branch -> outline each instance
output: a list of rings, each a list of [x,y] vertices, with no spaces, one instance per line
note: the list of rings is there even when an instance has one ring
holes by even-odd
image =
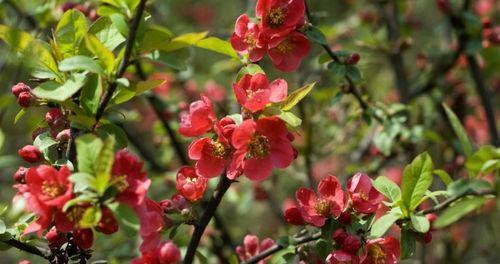
[[[117,71],[115,78],[118,79],[122,77],[130,63],[130,59],[135,41],[136,36],[139,25],[145,8],[146,0],[141,0],[137,8],[133,19],[131,23],[130,31],[127,41],[124,54]],[[109,85],[103,99],[100,104],[95,117],[96,122],[94,128],[98,124],[104,113],[107,105],[111,99],[118,85],[117,81],[112,81]]]
[[[203,234],[207,226],[214,215],[218,206],[220,203],[224,195],[229,188],[232,183],[230,179],[226,177],[226,171],[221,176],[218,184],[211,198],[208,202],[207,206],[203,214],[196,224],[189,244],[187,250],[186,254],[184,258],[184,264],[192,264],[200,241]]]
[[[493,190],[488,190],[480,191],[468,190],[468,191],[458,196],[450,198],[439,204],[431,208],[423,210],[420,211],[419,214],[428,214],[437,212],[445,209],[451,205],[453,203],[458,200],[467,196],[481,196],[494,195],[497,193]]]
[[[285,247],[281,245],[275,244],[275,245],[267,249],[252,257],[245,261],[241,262],[241,264],[254,264],[272,255],[285,248]],[[307,243],[313,241],[318,240],[321,236],[321,232],[319,232],[312,235],[296,239],[294,245],[298,245]]]
[[[348,83],[348,92],[354,96],[360,105],[362,109],[366,112],[370,107],[368,103],[363,99],[361,94],[356,86],[352,80],[349,76],[345,75],[345,78]],[[328,45],[324,44],[320,44],[326,52],[331,58],[334,62],[341,63],[340,59],[331,49]],[[311,14],[309,8],[307,4],[307,1],[305,1],[306,13],[307,16],[309,21],[313,27],[316,23],[314,18]],[[374,118],[381,123],[383,123],[383,122],[382,118],[376,115],[373,115]]]
[[[12,238],[11,239],[4,241],[0,241],[22,251],[23,251],[39,256],[45,259],[50,260],[52,255],[50,249],[48,249],[31,245]]]

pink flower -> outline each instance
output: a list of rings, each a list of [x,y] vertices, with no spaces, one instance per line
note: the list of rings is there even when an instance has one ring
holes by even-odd
[[[303,25],[304,21],[305,5],[304,0],[258,0],[256,7],[256,16],[261,17],[262,31],[263,29],[264,34],[271,36],[282,36],[287,34],[291,31]]]
[[[346,252],[342,250],[335,250],[335,251],[329,254],[326,259],[326,264],[347,264],[345,263],[353,264],[357,264],[359,263],[359,259],[356,255]]]
[[[189,114],[183,114],[181,117],[179,132],[183,135],[187,137],[194,137],[202,135],[208,131],[212,130],[216,118],[211,101],[206,97],[202,95],[202,100],[199,100],[192,103],[189,108]]]
[[[146,198],[140,206],[133,208],[139,218],[140,226],[139,233],[143,241],[140,247],[141,252],[151,250],[158,246],[160,242],[161,236],[161,231],[166,225],[166,223],[163,214],[163,210],[161,206],[153,200]]]
[[[298,202],[301,213],[306,222],[318,227],[323,226],[327,218],[332,216],[339,217],[345,206],[345,196],[337,179],[335,176],[329,176],[320,181],[318,188],[318,196],[312,189],[302,188],[298,189],[296,193],[296,198]]]
[[[180,194],[190,201],[194,202],[202,198],[205,192],[207,185],[208,179],[202,176],[198,175],[193,167],[185,166],[180,168],[177,174],[177,182],[176,187]]]
[[[291,72],[297,70],[300,65],[301,61],[307,56],[310,50],[310,44],[307,38],[304,34],[294,31],[287,35],[281,37],[277,37],[270,40],[269,47],[269,55],[274,66],[278,69],[285,72]]]
[[[208,80],[205,84],[205,91],[204,91],[207,97],[211,100],[215,102],[222,102],[225,100],[226,96],[226,91],[225,87],[218,84],[214,81],[212,80]]]
[[[254,113],[265,109],[269,103],[275,103],[283,101],[287,95],[287,82],[282,79],[275,80],[270,84],[265,74],[258,73],[254,75],[247,74],[242,77],[238,83],[233,83],[233,88],[238,102],[245,108]]]
[[[392,237],[385,237],[376,239],[368,240],[366,244],[365,254],[361,258],[361,264],[396,264],[398,259],[400,255],[400,249],[399,242],[396,238]]]
[[[263,58],[267,51],[267,43],[260,38],[261,30],[259,25],[250,21],[249,16],[243,13],[236,21],[235,27],[235,31],[232,35],[230,40],[232,46],[238,53],[243,54],[249,54],[250,61],[254,62],[259,61]]]
[[[243,242],[243,246],[239,246],[236,248],[236,252],[238,255],[241,261],[244,261],[273,246],[275,243],[272,239],[268,238],[265,239],[261,242],[259,242],[259,238],[257,236],[253,235],[246,235]],[[259,260],[258,264],[264,264],[265,259],[264,259],[260,261]]]
[[[348,193],[351,200],[353,209],[358,212],[368,214],[375,212],[379,206],[383,198],[382,194],[373,187],[371,178],[364,174],[358,172],[351,178],[347,184]]]
[[[164,241],[155,248],[150,250],[141,252],[141,258],[136,258],[132,260],[132,264],[175,264],[181,260],[181,254],[178,248],[173,242],[169,241]]]
[[[136,156],[131,154],[128,150],[124,149],[119,151],[115,154],[115,158],[112,169],[112,173],[118,193],[116,198],[119,202],[124,203],[132,207],[140,205],[144,200],[151,182],[151,180],[147,178],[147,174],[142,171],[143,165]]]
[[[232,142],[233,146],[236,150],[234,156],[234,164],[241,164],[243,172],[250,180],[263,180],[270,176],[273,167],[281,168],[285,168],[290,165],[294,158],[294,151],[290,141],[287,137],[288,133],[287,129],[283,121],[277,117],[264,117],[256,121],[249,119],[245,120],[242,124],[235,129],[232,136]]]
[[[221,174],[225,167],[228,162],[230,151],[230,147],[226,141],[222,140],[215,139],[209,138],[201,138],[191,143],[188,154],[190,158],[197,161],[195,166],[197,173],[207,178],[212,178],[217,176]]]

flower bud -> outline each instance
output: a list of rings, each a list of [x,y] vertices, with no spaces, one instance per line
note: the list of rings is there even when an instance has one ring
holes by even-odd
[[[74,243],[80,247],[81,248],[86,250],[91,248],[93,243],[93,233],[92,229],[78,229],[73,232],[74,238]]]
[[[342,212],[339,217],[338,219],[341,224],[346,225],[350,224],[351,220],[351,216],[350,213],[346,212]]]
[[[51,247],[58,248],[63,245],[66,241],[66,236],[64,233],[60,232],[54,227],[50,229],[50,230],[45,236],[48,242],[50,248]]]
[[[70,138],[70,129],[64,129],[64,130],[58,133],[56,137],[56,140],[60,142],[68,142]]]
[[[300,210],[296,207],[289,207],[285,212],[285,218],[288,223],[294,225],[305,225],[305,221],[302,216]]]
[[[19,97],[19,95],[23,92],[30,92],[31,88],[27,85],[25,83],[19,82],[11,88],[11,90],[15,97]]]
[[[13,176],[14,181],[16,181],[18,183],[25,183],[25,177],[28,171],[28,169],[26,167],[20,166]]]
[[[354,235],[348,235],[344,240],[341,248],[347,252],[354,254],[358,251],[361,246],[361,241],[359,237]]]
[[[348,57],[347,63],[351,65],[355,65],[359,62],[360,58],[360,55],[357,53],[352,53],[351,55],[350,53],[349,59]]]
[[[102,217],[97,226],[99,231],[105,234],[112,234],[118,231],[119,229],[119,225],[111,210],[107,207],[102,207]]]
[[[48,124],[51,127],[55,127],[59,128],[64,126],[65,125],[65,121],[64,116],[60,109],[58,108],[50,108],[46,114],[45,116],[45,120]]]
[[[347,237],[348,237],[348,235],[345,231],[345,230],[338,228],[340,229],[335,230],[332,235],[333,240],[334,240],[337,245],[342,245]]]
[[[158,255],[160,264],[161,263],[176,263],[180,261],[181,257],[180,251],[178,249],[171,241],[168,241],[161,244],[158,250]]]
[[[21,92],[18,97],[18,99],[17,101],[20,106],[24,108],[26,108],[30,107],[34,105],[36,101],[34,96],[29,92]]]
[[[26,145],[18,151],[19,156],[29,163],[35,163],[42,160],[42,154],[40,150],[36,147],[32,145]]]

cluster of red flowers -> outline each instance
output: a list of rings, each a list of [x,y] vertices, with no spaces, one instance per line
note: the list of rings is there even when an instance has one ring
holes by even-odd
[[[199,138],[193,141],[189,147],[188,156],[197,162],[194,167],[182,167],[177,174],[177,188],[180,194],[190,201],[198,201],[203,195],[207,185],[207,179],[215,177],[225,171],[228,178],[234,180],[243,174],[251,180],[264,180],[271,174],[273,167],[282,168],[288,167],[296,156],[296,152],[291,143],[295,137],[288,131],[284,121],[276,116],[265,116],[261,114],[271,103],[277,103],[283,101],[287,95],[287,84],[285,80],[279,79],[270,83],[265,75],[261,73],[253,75],[246,74],[237,83],[232,84],[238,101],[243,106],[242,120],[227,116],[221,119],[217,118],[211,101],[206,97],[192,103],[189,108],[189,112],[181,116],[180,133],[188,137],[198,137],[210,132],[214,135]]]
[[[258,254],[272,247],[275,243],[271,238],[267,238],[260,242],[258,237],[254,235],[245,235],[242,246],[237,246],[236,252],[241,261],[245,261]],[[258,262],[258,264],[264,264],[264,261],[268,258],[266,258]]]
[[[268,53],[274,66],[278,69],[287,72],[295,71],[299,66],[303,58],[308,55],[310,48],[310,43],[306,36],[300,31],[304,26],[305,5],[304,0],[258,0],[256,6],[255,13],[258,18],[252,19],[246,14],[242,14],[237,20],[235,26],[235,31],[231,38],[231,43],[234,49],[241,54],[248,54],[250,61],[255,62],[259,61]]]
[[[298,189],[296,193],[297,205],[289,208],[285,211],[285,218],[290,224],[297,225],[304,225],[308,224],[318,227],[323,227],[328,219],[336,219],[340,227],[333,232],[332,238],[335,243],[336,249],[326,258],[326,263],[362,263],[366,264],[377,263],[396,263],[400,253],[399,248],[399,242],[396,238],[388,237],[367,240],[358,233],[350,233],[350,225],[354,222],[353,219],[360,219],[374,214],[381,204],[384,196],[373,187],[371,178],[366,175],[361,173],[357,173],[347,182],[346,191],[342,190],[341,186],[335,176],[329,176],[320,181],[317,194],[312,189],[302,188]]]

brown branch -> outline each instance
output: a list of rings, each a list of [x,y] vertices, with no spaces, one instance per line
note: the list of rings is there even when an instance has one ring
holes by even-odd
[[[445,209],[455,202],[456,201],[462,198],[469,196],[480,196],[495,195],[497,191],[491,190],[478,191],[470,190],[469,190],[464,193],[455,197],[450,198],[435,206],[431,208],[419,211],[418,213],[421,214],[428,214],[437,212]]]
[[[115,78],[118,79],[122,77],[130,63],[130,58],[132,54],[133,49],[138,28],[145,8],[146,0],[141,0],[136,10],[133,20],[132,20],[128,38],[127,41],[124,54],[117,71]],[[109,102],[119,84],[115,80],[109,84],[108,88],[105,94],[103,99],[100,104],[95,117],[96,122],[94,127],[96,127],[103,115]]]
[[[226,171],[221,176],[218,184],[212,196],[208,202],[205,211],[201,217],[194,226],[194,230],[183,261],[184,264],[189,264],[193,263],[196,252],[200,241],[207,226],[214,215],[224,195],[231,185],[233,181],[226,177]]]
[[[23,251],[39,256],[45,259],[50,260],[52,255],[51,250],[49,249],[44,248],[31,245],[12,238],[4,241],[0,241],[11,246],[20,250]]]

